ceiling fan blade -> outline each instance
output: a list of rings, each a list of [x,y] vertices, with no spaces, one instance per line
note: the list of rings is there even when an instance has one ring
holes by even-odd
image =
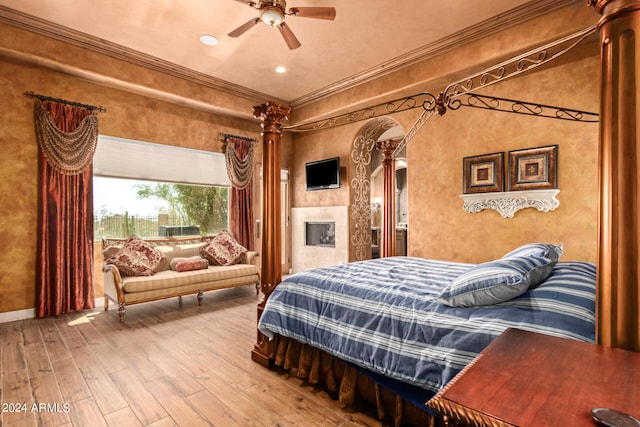
[[[254,18],[249,21],[232,31],[232,32],[228,33],[228,36],[233,37],[238,37],[260,22],[260,18]]]
[[[283,22],[277,26],[285,41],[288,46],[291,50],[295,49],[301,46],[301,44],[293,33],[289,26],[287,26],[285,22]]]
[[[289,13],[296,16],[302,17],[331,20],[334,20],[336,16],[336,12],[335,8],[331,7],[293,7],[289,9]]]

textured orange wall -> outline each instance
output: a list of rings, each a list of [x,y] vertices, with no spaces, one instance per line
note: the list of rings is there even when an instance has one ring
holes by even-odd
[[[519,244],[540,240],[563,243],[565,247],[564,259],[596,260],[597,151],[598,125],[529,117],[467,108],[448,112],[444,117],[434,116],[416,136],[408,148],[409,225],[408,240],[409,255],[458,261],[479,262],[498,257]],[[582,3],[575,3],[546,15],[417,63],[409,67],[294,110],[293,119],[303,121],[327,117],[427,90],[437,95],[446,85],[549,41],[583,29],[597,22],[598,17]],[[519,211],[513,219],[503,219],[495,210],[469,214],[462,211],[462,157],[553,144],[559,144],[559,209],[544,214],[531,209]],[[480,93],[595,112],[599,111],[599,53],[595,43],[587,44],[545,68],[483,89]],[[294,206],[317,206],[349,203],[348,189],[322,191],[320,195],[304,191],[303,161],[337,155],[348,162],[354,139],[366,121],[329,130],[294,136]],[[419,115],[419,109],[389,116],[408,131]]]
[[[563,260],[576,259],[596,262],[596,247],[598,182],[597,177],[598,123],[579,123],[468,108],[463,108],[432,119],[409,147],[409,253],[416,256],[472,262],[480,262],[499,257],[519,245],[530,242],[544,241],[564,244]],[[505,160],[508,165],[508,150],[554,145],[559,145],[558,163],[559,209],[544,214],[532,208],[518,211],[514,218],[504,219],[493,209],[471,214],[462,211],[462,157],[505,151]],[[597,76],[599,60],[596,44],[587,48],[593,55],[512,80],[507,80],[480,92],[504,97],[594,112],[598,111],[599,80]]]
[[[413,256],[470,262],[481,262],[496,258],[524,243],[542,241],[564,244],[564,260],[576,259],[596,262],[597,200],[597,163],[598,123],[579,123],[469,108],[463,108],[432,118],[410,143],[407,154],[408,162],[409,212],[408,253]],[[465,213],[462,209],[462,157],[505,151],[505,160],[509,150],[559,144],[558,166],[560,207],[556,211],[545,213],[532,209],[520,210],[514,218],[504,219],[497,211],[489,210],[474,214]],[[598,113],[599,87],[599,57],[596,43],[588,44],[543,70],[530,73],[483,89],[480,93]],[[353,141],[364,122],[354,124],[314,133],[294,135],[294,206],[325,206],[349,203],[348,188],[318,192],[305,192],[303,162],[337,155],[348,162]],[[420,113],[418,109],[391,116],[407,131]]]
[[[218,134],[223,132],[261,139],[259,122],[225,117],[164,102],[95,84],[63,74],[0,58],[0,86],[1,90],[0,109],[4,114],[0,128],[0,146],[4,147],[0,161],[0,233],[4,247],[0,254],[0,313],[35,307],[35,270],[37,219],[37,148],[33,119],[33,100],[23,96],[24,92],[29,91],[105,107],[108,112],[99,114],[99,128],[101,134],[219,152],[223,149]],[[291,158],[290,138],[286,137],[283,146],[283,163],[286,167]],[[153,73],[137,68],[137,79],[151,78]],[[99,55],[92,58],[92,67],[99,68]],[[101,282],[98,278],[96,296],[100,296]],[[261,144],[258,144],[257,160],[261,155]],[[184,85],[182,81],[175,79],[176,86]],[[169,86],[172,79],[167,79],[162,83]],[[113,60],[105,59],[105,67]],[[100,274],[98,265],[95,273]]]
[[[346,166],[349,159],[349,152],[348,148],[351,144],[350,138],[353,138],[353,130],[345,128],[336,128],[324,131],[305,134],[294,134],[295,147],[291,171],[291,176],[293,185],[292,200],[292,206],[297,207],[332,206],[344,206],[349,204],[349,179]],[[341,167],[341,187],[337,189],[331,189],[312,191],[305,191],[305,163],[332,157],[340,157]]]
[[[35,307],[35,274],[37,191],[37,144],[35,140],[32,103],[21,94],[29,88],[29,71],[10,63],[2,63],[2,72],[0,76],[0,85],[2,96],[0,102],[3,117],[0,129],[0,144],[3,148],[3,153],[0,157],[0,233],[3,241],[0,259],[0,312]]]

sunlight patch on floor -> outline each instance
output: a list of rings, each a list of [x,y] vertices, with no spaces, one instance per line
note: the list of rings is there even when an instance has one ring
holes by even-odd
[[[95,312],[89,312],[67,323],[70,326],[76,326],[82,324],[89,323],[94,319],[92,318],[98,314],[99,313]]]

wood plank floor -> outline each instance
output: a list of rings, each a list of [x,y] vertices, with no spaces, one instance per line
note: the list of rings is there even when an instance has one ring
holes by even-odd
[[[251,361],[250,352],[255,342],[256,307],[258,299],[252,286],[208,292],[202,306],[198,307],[195,296],[184,297],[181,305],[177,298],[128,307],[125,325],[119,323],[116,312],[99,309],[55,317],[0,324],[0,426],[226,426],[380,426],[380,421],[331,399],[328,394],[286,374],[266,369]]]

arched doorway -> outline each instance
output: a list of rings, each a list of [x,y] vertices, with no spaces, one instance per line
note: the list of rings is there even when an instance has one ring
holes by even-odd
[[[368,121],[358,132],[352,144],[349,167],[350,184],[351,188],[350,195],[350,213],[349,224],[350,236],[349,261],[359,261],[371,258],[371,174],[372,158],[376,143],[385,132],[402,127],[396,121],[388,117],[380,117]]]

